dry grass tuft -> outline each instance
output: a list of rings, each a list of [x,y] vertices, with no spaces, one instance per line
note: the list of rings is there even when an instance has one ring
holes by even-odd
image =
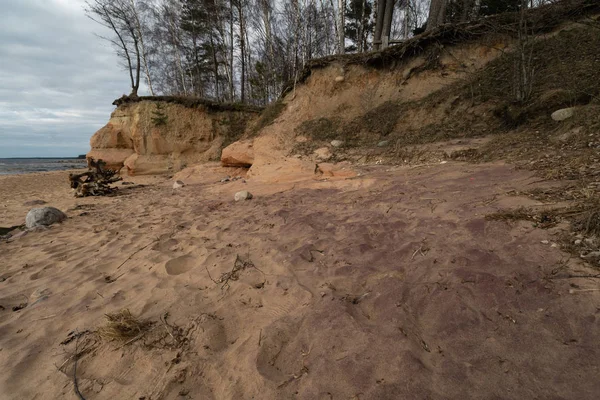
[[[588,201],[583,204],[583,209],[581,213],[573,218],[572,223],[573,231],[581,233],[587,236],[593,236],[600,237],[600,199],[594,197],[589,199]]]
[[[142,335],[152,327],[153,322],[146,320],[141,320],[133,316],[128,309],[124,309],[118,312],[106,314],[105,315],[107,322],[105,326],[100,327],[97,331],[98,335],[104,340],[124,342],[135,338]]]
[[[523,207],[518,207],[520,208],[509,210],[502,210],[485,216],[487,220],[508,222],[513,221],[530,221],[535,223],[539,228],[549,228],[554,226],[559,222],[565,211],[556,209],[538,211]]]

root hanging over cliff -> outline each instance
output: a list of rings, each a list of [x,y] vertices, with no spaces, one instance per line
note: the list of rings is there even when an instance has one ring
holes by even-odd
[[[89,171],[79,174],[69,174],[70,187],[75,190],[75,197],[97,196],[110,194],[117,189],[112,187],[109,185],[122,179],[115,170],[105,169],[106,163],[100,159],[97,161],[90,157],[89,162]]]

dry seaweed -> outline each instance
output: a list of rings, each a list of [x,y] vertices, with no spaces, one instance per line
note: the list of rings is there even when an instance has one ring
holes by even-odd
[[[127,308],[114,313],[105,314],[106,324],[97,330],[98,335],[104,340],[113,341],[127,342],[140,337],[152,327],[153,322],[146,320],[142,320],[133,316]]]

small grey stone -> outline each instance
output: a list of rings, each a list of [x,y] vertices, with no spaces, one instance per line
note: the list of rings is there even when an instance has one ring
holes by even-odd
[[[389,141],[385,140],[383,141],[378,142],[377,146],[380,147],[387,147],[389,145]]]
[[[173,183],[173,189],[177,189],[181,188],[185,186],[184,182],[180,180],[178,180]]]
[[[39,226],[47,226],[65,220],[67,217],[63,212],[53,207],[44,207],[40,208],[34,208],[29,211],[26,217],[26,228],[33,228]]]
[[[338,148],[336,147],[340,147],[342,146],[344,142],[340,140],[333,140],[330,142],[331,146]]]
[[[572,117],[574,113],[574,108],[564,108],[566,109],[561,109],[556,111],[551,114],[551,118],[555,121],[562,121]]]
[[[253,198],[251,197],[253,197],[251,193],[247,191],[242,191],[235,193],[234,197],[235,201],[248,200]]]

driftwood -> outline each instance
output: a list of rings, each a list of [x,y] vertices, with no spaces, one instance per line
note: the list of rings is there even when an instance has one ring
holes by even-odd
[[[89,171],[79,174],[69,174],[70,187],[75,190],[75,197],[97,196],[111,194],[116,188],[109,187],[109,185],[122,179],[118,174],[118,172],[110,169],[105,169],[106,163],[100,159],[96,161],[91,157],[88,162],[89,167]]]

